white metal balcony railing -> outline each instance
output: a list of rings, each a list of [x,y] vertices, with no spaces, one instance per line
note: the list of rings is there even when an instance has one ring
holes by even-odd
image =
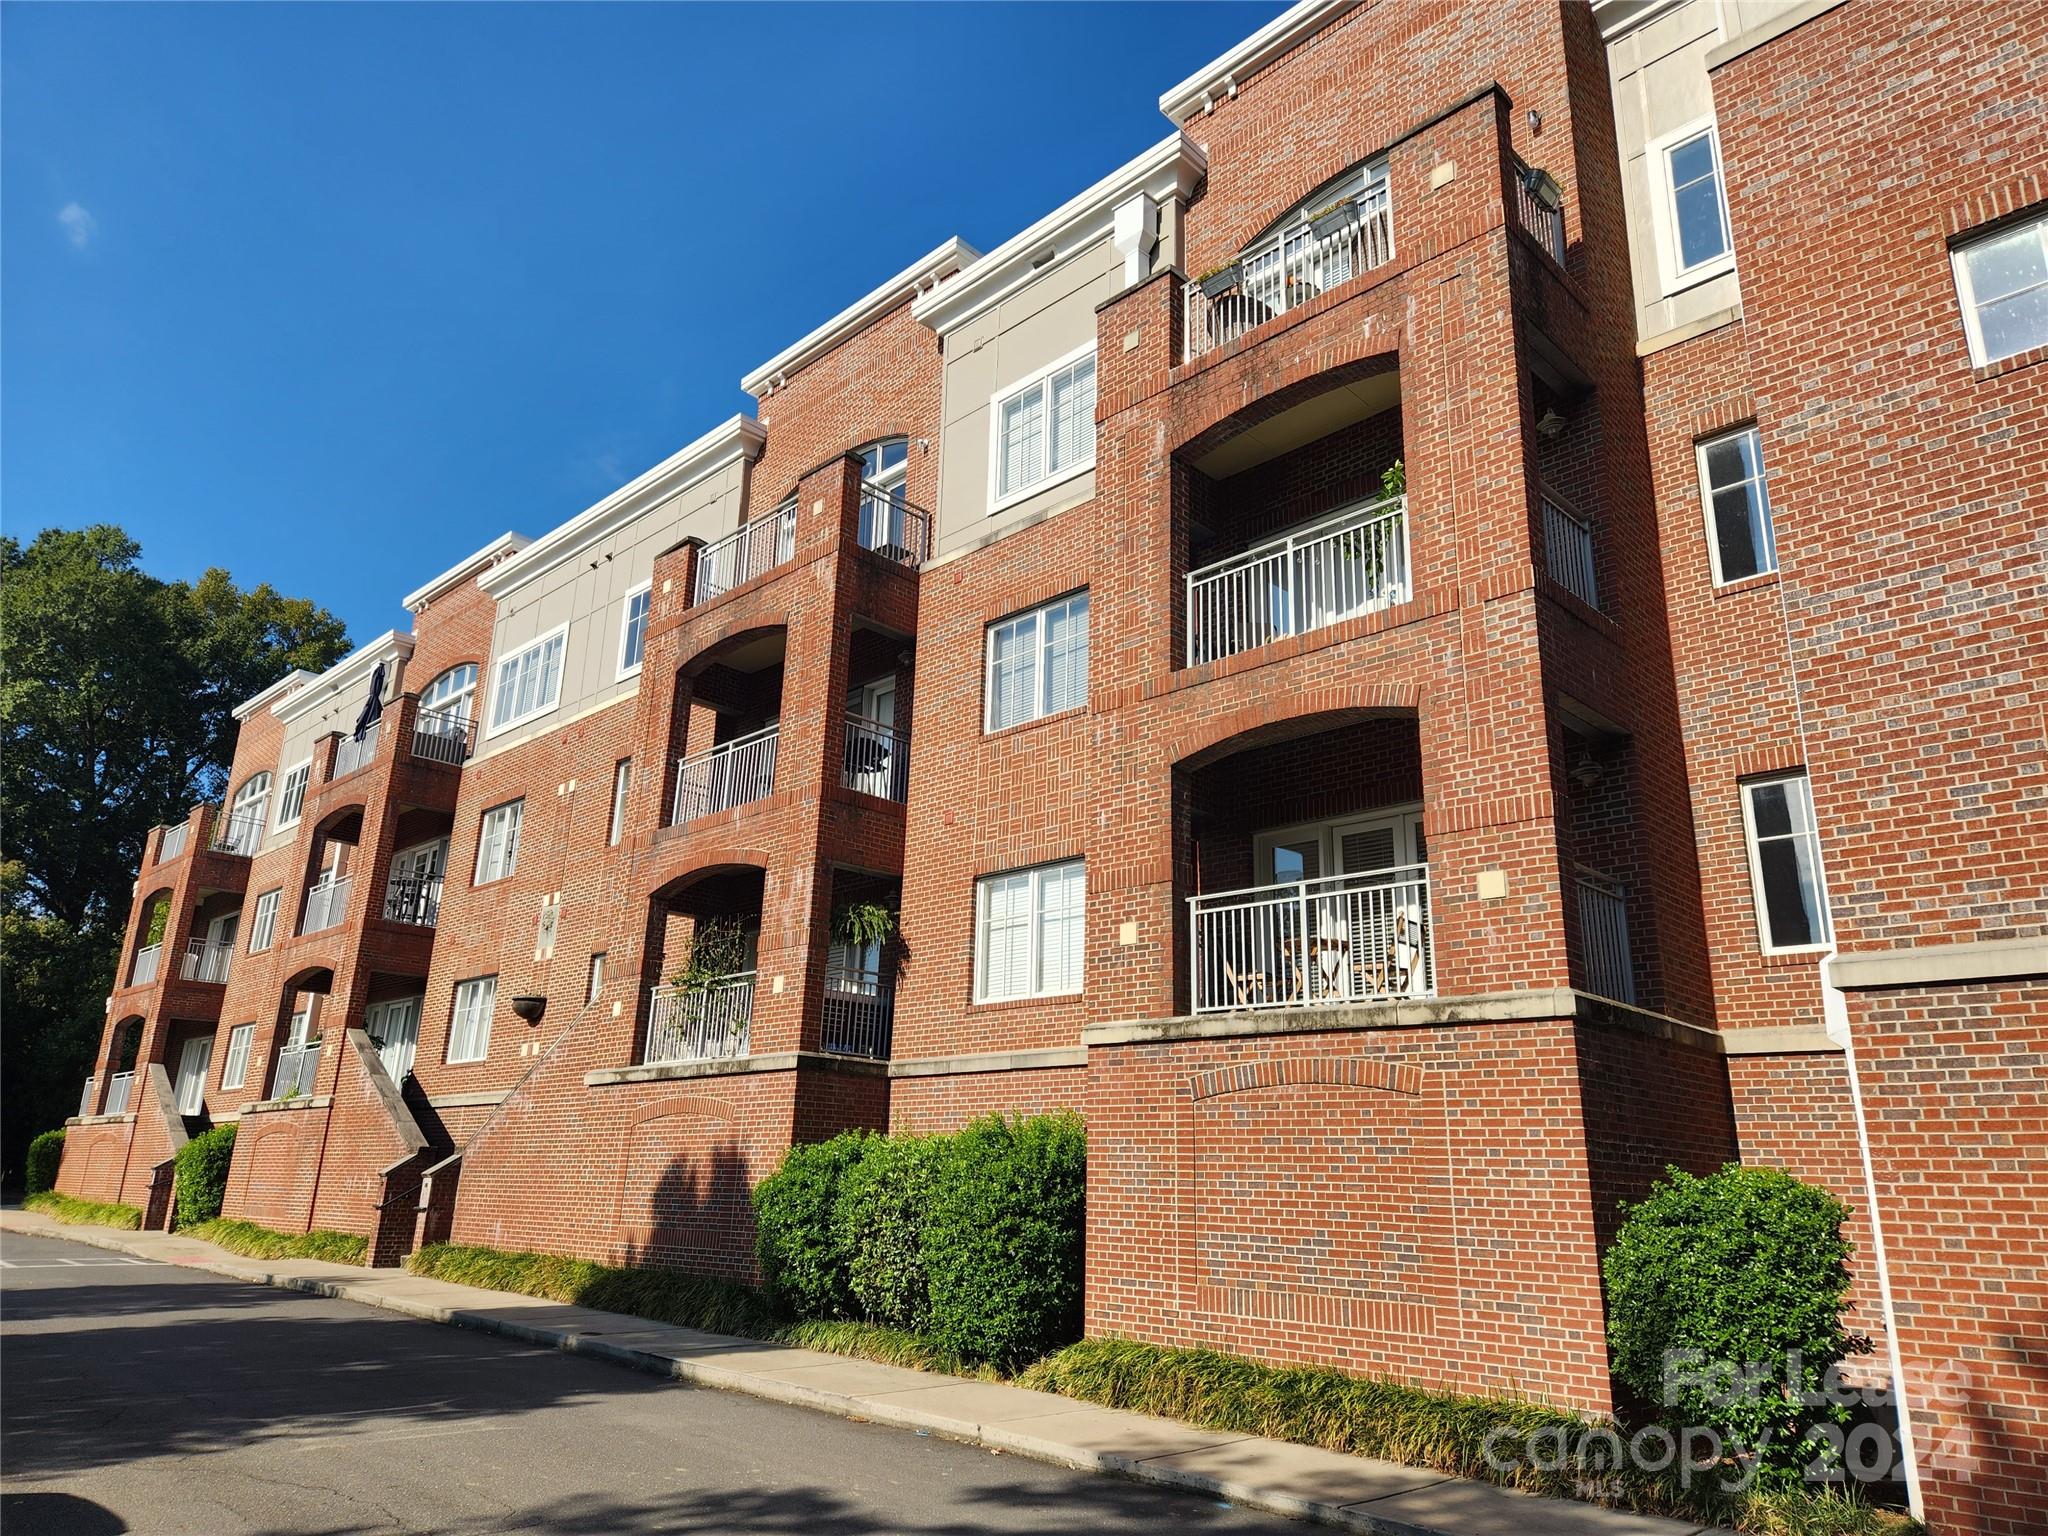
[[[1409,558],[1405,496],[1352,506],[1300,532],[1276,539],[1187,574],[1187,665],[1194,666],[1228,657],[1284,637],[1313,631],[1409,598]]]
[[[797,508],[793,501],[765,517],[755,519],[699,551],[692,602],[702,604],[794,558]]]
[[[671,822],[672,826],[766,797],[772,791],[779,736],[779,723],[678,761]]]
[[[299,1046],[287,1046],[278,1053],[270,1096],[273,1100],[290,1099],[311,1094],[316,1084],[321,1041],[313,1041]]]
[[[209,941],[201,936],[188,940],[182,968],[182,980],[224,985],[227,980],[235,947],[232,941]]]
[[[330,881],[317,881],[308,886],[299,931],[301,935],[312,934],[338,925],[345,918],[351,884],[349,876]]]
[[[160,942],[145,946],[137,951],[131,968],[130,985],[138,986],[151,984],[156,980],[159,972],[162,946]]]
[[[1582,981],[1588,992],[1633,1005],[1636,998],[1623,888],[1591,872],[1580,872],[1575,878],[1581,959]]]
[[[863,488],[858,534],[861,546],[885,557],[914,568],[929,558],[932,519],[929,513],[904,501],[899,487],[887,489],[870,485]]]
[[[476,721],[468,715],[452,712],[422,711],[416,715],[412,749],[414,758],[460,767],[474,751]]]
[[[1430,996],[1434,989],[1427,866],[1420,864],[1191,897],[1191,1000],[1195,1012],[1274,1008]]]
[[[849,711],[844,722],[844,762],[842,782],[845,788],[902,803],[907,801],[908,765],[908,735],[891,726]]]
[[[359,738],[353,733],[342,735],[337,744],[330,779],[337,779],[359,769],[374,759],[382,731],[382,720],[371,723]]]
[[[1393,254],[1390,205],[1384,180],[1369,187],[1356,202],[1312,223],[1284,229],[1245,254],[1233,268],[1202,283],[1189,283],[1184,289],[1184,361],[1192,361],[1273,318],[1389,261]],[[1235,283],[1225,274],[1235,271]]]
[[[744,1057],[748,1052],[755,973],[746,971],[725,977],[705,987],[659,986],[653,990],[643,1063],[656,1064]]]
[[[265,816],[262,811],[244,811],[216,817],[210,846],[213,851],[249,857],[258,851],[264,834]]]
[[[431,928],[437,925],[439,905],[443,894],[444,878],[439,876],[428,879],[404,877],[390,879],[387,884],[383,915],[386,920]]]
[[[95,1076],[88,1076],[84,1081],[82,1092],[77,1113],[81,1117],[89,1116],[92,1112],[93,1093],[96,1081]]]
[[[127,1114],[135,1074],[130,1071],[113,1074],[109,1079],[107,1096],[104,1113],[110,1115]]]
[[[893,1018],[893,985],[875,971],[847,970],[836,966],[827,969],[821,1019],[821,1047],[826,1052],[886,1061],[890,1053]]]
[[[161,864],[177,857],[185,851],[189,838],[189,822],[182,822],[173,826],[163,827],[159,841],[156,863]]]
[[[1555,182],[1546,172],[1533,169],[1517,159],[1511,163],[1515,212],[1520,227],[1533,238],[1560,267],[1564,266],[1566,252],[1565,221]]]
[[[1551,578],[1590,607],[1599,608],[1592,530],[1586,521],[1553,499],[1545,496],[1542,503],[1545,567]]]

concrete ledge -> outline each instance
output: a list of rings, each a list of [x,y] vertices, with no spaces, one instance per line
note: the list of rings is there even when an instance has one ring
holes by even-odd
[[[330,1096],[301,1096],[288,1099],[279,1099],[259,1101],[243,1105],[240,1113],[244,1116],[256,1114],[322,1109],[330,1107],[332,1100]]]
[[[175,1234],[65,1226],[31,1212],[0,1212],[0,1229],[59,1239],[489,1334],[626,1366],[667,1378],[901,1429],[910,1429],[1062,1466],[1226,1498],[1233,1502],[1376,1536],[1696,1536],[1698,1525],[1528,1495],[1383,1461],[1104,1408],[1015,1386],[918,1371],[421,1278],[396,1270],[367,1270],[314,1260],[250,1261]]]
[[[1705,61],[1707,69],[1711,71],[1793,30],[1803,24],[1840,6],[1846,0],[1805,0],[1805,2],[1772,16],[1751,29],[1708,50]]]
[[[494,1107],[504,1102],[510,1095],[510,1089],[497,1091],[483,1091],[429,1096],[427,1102],[432,1109],[443,1109],[478,1107]]]
[[[595,1070],[585,1075],[585,1086],[597,1087],[670,1080],[682,1080],[788,1071],[804,1067],[845,1071],[858,1075],[887,1076],[888,1062],[821,1052],[799,1051],[700,1061],[634,1065],[620,1068]]]
[[[130,1122],[135,1118],[131,1112],[120,1114],[105,1114],[90,1116],[74,1116],[66,1119],[66,1127],[73,1126],[85,1127]]]
[[[1765,1026],[1724,1031],[1720,1036],[1723,1054],[1730,1057],[1814,1053],[1842,1053],[1842,1045],[1827,1035],[1823,1025],[1805,1026]]]
[[[1639,359],[1653,355],[1669,348],[1742,320],[1742,309],[1739,303],[1713,312],[1698,319],[1652,335],[1639,341],[1636,348]]]
[[[1085,1068],[1087,1064],[1087,1047],[1080,1046],[1009,1052],[995,1052],[895,1060],[888,1063],[888,1075],[893,1079],[1035,1070]]]
[[[1843,991],[2018,979],[2048,976],[2048,936],[1908,946],[1889,950],[1834,955],[1829,963],[1834,984]]]

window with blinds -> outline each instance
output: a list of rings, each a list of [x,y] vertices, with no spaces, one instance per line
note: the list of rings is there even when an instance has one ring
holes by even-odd
[[[490,727],[493,734],[550,711],[559,704],[566,648],[566,625],[497,662]]]
[[[997,397],[992,407],[991,504],[993,510],[1093,467],[1095,451],[1096,358],[1092,343]]]
[[[1083,591],[1000,621],[989,627],[985,687],[985,729],[991,733],[1031,720],[1082,706],[1086,702],[1088,670],[1088,593]]]
[[[473,885],[480,885],[510,876],[515,872],[523,807],[523,798],[486,811],[482,820]]]
[[[490,976],[461,982],[456,988],[447,1055],[447,1061],[452,1064],[486,1060],[488,1053],[492,1010],[495,1002],[496,976]]]
[[[249,1023],[232,1028],[228,1037],[228,1047],[220,1084],[223,1090],[243,1088],[246,1084],[248,1064],[256,1025]]]
[[[976,949],[976,1001],[985,1002],[1079,992],[1083,977],[1085,902],[1084,861],[1076,860],[983,878],[977,882]]]

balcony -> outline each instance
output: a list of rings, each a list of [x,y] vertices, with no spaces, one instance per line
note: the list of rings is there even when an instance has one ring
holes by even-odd
[[[1432,996],[1434,991],[1427,865],[1416,864],[1190,897],[1191,1000],[1196,1013],[1318,1006]]]
[[[1551,578],[1591,608],[1600,608],[1595,567],[1593,534],[1587,521],[1550,496],[1544,496],[1542,505],[1545,568]]]
[[[739,1058],[748,1053],[755,975],[754,971],[731,974],[703,987],[659,986],[653,991],[643,1064],[662,1064]]]
[[[182,980],[224,985],[228,978],[235,946],[232,941],[212,942],[200,937],[194,937],[188,941],[183,961]]]
[[[439,906],[444,886],[443,877],[430,878],[395,878],[388,880],[383,911],[384,920],[430,928],[437,926]]]
[[[914,569],[930,556],[932,519],[931,514],[902,500],[901,486],[890,488],[869,485],[863,487],[857,536],[861,547]]]
[[[1238,654],[1282,638],[1314,631],[1408,599],[1410,594],[1406,496],[1359,504],[1316,524],[1188,573],[1187,579],[1187,664],[1192,667]]]
[[[330,779],[338,779],[365,766],[374,759],[382,729],[382,720],[371,724],[359,737],[353,734],[342,735],[337,744]]]
[[[908,767],[908,737],[894,727],[850,711],[845,717],[842,785],[850,790],[902,803],[907,801]]]
[[[1392,260],[1391,212],[1386,181],[1381,177],[1366,184],[1356,198],[1342,202],[1312,220],[1281,229],[1246,252],[1237,263],[1184,288],[1184,363],[1234,341],[1254,328]]]
[[[162,864],[176,858],[185,852],[189,840],[190,822],[183,822],[173,826],[164,827],[160,836],[156,862]]]
[[[135,1073],[131,1071],[113,1074],[108,1081],[108,1090],[104,1113],[110,1115],[124,1114],[128,1112]]]
[[[349,876],[332,880],[317,880],[308,886],[299,931],[301,935],[313,934],[339,925],[345,919],[351,884]]]
[[[1580,871],[1573,877],[1578,915],[1582,983],[1587,991],[1632,1005],[1636,998],[1624,892],[1620,886],[1590,871]]]
[[[767,516],[754,520],[703,548],[698,555],[692,601],[701,605],[794,558],[798,506],[793,500]]]
[[[459,767],[473,754],[476,738],[476,720],[464,714],[421,710],[416,716],[411,755],[417,759]]]
[[[210,845],[211,851],[251,858],[260,848],[265,829],[265,814],[260,811],[244,811],[218,816],[215,821]]]
[[[772,725],[679,761],[670,824],[677,825],[765,797],[772,792],[780,725]]]
[[[821,1047],[825,1052],[884,1061],[890,1054],[893,1018],[893,986],[879,972],[831,967],[827,970],[821,1024]]]
[[[1565,266],[1566,242],[1561,189],[1550,173],[1529,166],[1518,158],[1512,158],[1511,167],[1514,189],[1514,210],[1517,223],[1561,268]]]
[[[84,1081],[77,1113],[79,1117],[89,1116],[92,1112],[93,1092],[96,1080],[94,1076],[88,1076]]]
[[[288,1100],[311,1094],[316,1084],[321,1042],[313,1041],[302,1045],[288,1046],[279,1052],[273,1076],[271,1099]]]
[[[134,986],[148,985],[155,982],[159,973],[162,947],[161,942],[143,947],[137,951],[132,965],[129,985]]]

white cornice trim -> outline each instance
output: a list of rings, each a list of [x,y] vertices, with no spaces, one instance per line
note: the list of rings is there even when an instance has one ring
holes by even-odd
[[[466,581],[473,575],[524,549],[532,542],[527,536],[511,531],[507,531],[465,559],[406,595],[402,602],[407,610],[416,613],[432,601]]]
[[[236,720],[244,720],[283,693],[315,679],[318,675],[304,668],[295,668],[261,691],[234,707],[231,713]]]
[[[408,633],[391,630],[362,646],[310,681],[298,691],[276,701],[270,707],[272,713],[287,723],[358,683],[367,681],[379,663],[408,660],[414,651],[414,637]]]
[[[843,342],[907,297],[927,292],[976,262],[981,254],[956,235],[882,284],[788,348],[742,377],[742,391],[759,399],[780,385],[786,377]]]
[[[523,584],[551,570],[664,501],[739,460],[758,459],[766,439],[765,429],[752,418],[736,415],[643,474],[483,574],[478,584],[494,598],[502,599]]]
[[[1603,41],[1611,43],[1626,33],[1642,26],[1676,8],[1685,0],[1592,0],[1591,11]]]
[[[1292,49],[1332,21],[1355,8],[1360,0],[1302,0],[1221,56],[1159,97],[1160,110],[1176,125],[1184,124],[1192,114],[1211,107],[1217,99],[1232,96],[1250,75]]]
[[[913,315],[942,336],[990,308],[1030,281],[1111,236],[1117,206],[1140,192],[1159,200],[1189,197],[1207,170],[1206,152],[1178,130],[980,258],[969,271],[913,301]]]

